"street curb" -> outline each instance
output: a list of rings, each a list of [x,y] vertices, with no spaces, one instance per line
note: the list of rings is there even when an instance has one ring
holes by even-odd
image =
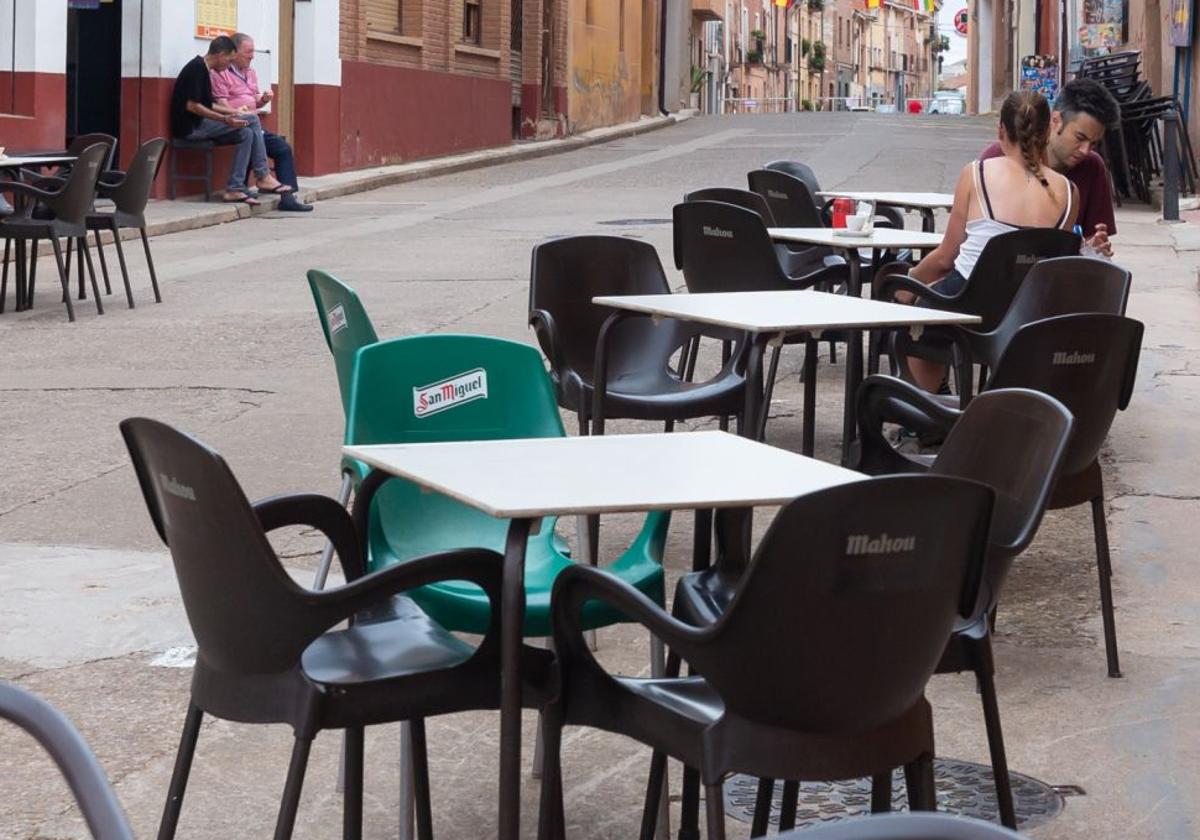
[[[631,123],[601,128],[564,138],[502,147],[384,167],[303,179],[297,196],[304,201],[320,201],[407,182],[482,168],[493,165],[530,160],[635,136],[683,122],[691,118],[690,114],[682,113],[647,118]],[[214,226],[275,211],[278,198],[261,196],[262,206],[254,208],[244,204],[227,205],[215,204],[211,210],[182,218],[149,223],[146,230],[151,237]],[[122,239],[137,237],[137,230],[122,231]],[[318,183],[324,178],[338,182],[328,184]]]

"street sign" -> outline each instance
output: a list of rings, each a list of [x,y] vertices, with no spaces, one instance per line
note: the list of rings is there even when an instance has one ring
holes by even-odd
[[[1170,42],[1172,46],[1185,48],[1191,46],[1193,25],[1193,6],[1194,0],[1171,0],[1170,7]]]
[[[963,8],[954,14],[954,25],[956,33],[962,37],[966,37],[968,33],[969,13],[968,8]]]

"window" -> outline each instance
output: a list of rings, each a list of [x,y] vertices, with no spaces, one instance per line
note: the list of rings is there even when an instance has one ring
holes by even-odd
[[[618,35],[619,43],[619,52],[623,54],[626,50],[626,0],[619,0],[619,31]]]
[[[400,35],[419,38],[421,32],[420,20],[421,6],[418,0],[366,0],[366,13],[368,34]]]
[[[595,7],[594,9],[595,0],[586,0],[585,5],[585,25],[595,25]]]
[[[481,33],[482,31],[481,0],[464,0],[463,17],[463,28],[462,41],[467,44],[480,45],[482,41]]]

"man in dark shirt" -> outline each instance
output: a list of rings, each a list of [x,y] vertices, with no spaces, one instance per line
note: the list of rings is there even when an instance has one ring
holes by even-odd
[[[247,192],[246,174],[252,162],[261,188],[272,192],[282,186],[271,176],[264,153],[256,153],[254,146],[255,133],[251,130],[249,119],[257,120],[257,116],[226,114],[215,111],[209,70],[223,71],[233,62],[236,52],[234,41],[225,35],[212,40],[206,56],[197,56],[186,64],[177,77],[172,94],[170,113],[172,135],[178,138],[190,140],[209,140],[221,144],[234,144],[236,148],[224,200],[230,202],[261,203]]]
[[[1052,109],[1049,141],[1046,152],[1046,163],[1074,183],[1079,193],[1078,222],[1089,245],[1098,253],[1112,257],[1112,246],[1109,237],[1117,233],[1109,173],[1102,157],[1092,149],[1104,138],[1106,130],[1119,122],[1120,114],[1119,106],[1110,93],[1095,80],[1078,79],[1066,83],[1059,92]],[[992,143],[980,156],[981,160],[1003,155],[999,143]]]

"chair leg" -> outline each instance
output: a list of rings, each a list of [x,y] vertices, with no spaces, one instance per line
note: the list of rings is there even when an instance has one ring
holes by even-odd
[[[755,807],[750,834],[751,838],[761,837],[766,835],[769,823],[769,819],[775,784],[774,778],[760,778],[757,791]]]
[[[157,279],[156,272],[148,240],[147,230],[143,227],[139,229],[148,266],[153,290],[156,302],[161,304],[162,300],[159,285]]]
[[[111,295],[112,291],[107,265],[103,250],[100,230],[93,230],[94,236],[95,244],[101,267],[101,271],[106,294]],[[130,308],[133,308],[132,296],[130,294],[129,299]]]
[[[546,709],[542,717],[541,726],[545,760],[541,781],[541,790],[537,840],[562,840],[565,836],[565,817],[563,807],[563,795],[561,775],[561,739],[562,725],[559,712],[554,709]]]
[[[926,753],[904,767],[909,808],[910,811],[936,811],[936,793],[934,785],[933,766],[932,756]]]
[[[190,702],[179,747],[158,834],[158,840],[172,840],[175,834],[203,716],[203,711]]]
[[[347,727],[344,734],[345,756],[343,803],[343,840],[362,840],[362,823],[364,767],[364,728],[360,727]]]
[[[3,263],[2,269],[0,269],[0,314],[3,314],[6,305],[9,263],[12,239],[6,238],[5,241]],[[16,305],[19,307],[19,300]]]
[[[400,796],[398,840],[413,840],[414,832],[416,800],[414,776],[414,769],[411,721],[401,722],[400,754]]]
[[[104,311],[97,281],[97,277],[91,255],[88,249],[86,237],[79,238],[79,246],[81,258],[85,260],[91,287],[95,298],[98,314],[104,314]],[[82,267],[81,270],[81,278],[80,282],[82,283]]]
[[[332,541],[327,540],[322,553],[314,578],[313,589],[318,591],[324,589],[331,566],[334,549]],[[348,472],[343,472],[341,485],[339,490],[338,501],[343,508],[347,507],[353,487],[353,475]]]
[[[412,773],[414,792],[417,833],[418,840],[432,840],[432,816],[425,723],[423,717],[410,720],[410,733],[412,748]]]
[[[1111,581],[1112,574],[1103,495],[1102,492],[1091,500],[1100,590],[1106,654],[1109,678],[1118,678],[1122,676],[1120,669],[1115,626],[1115,620]]]
[[[890,770],[872,775],[871,813],[886,813],[891,811],[892,793],[892,774]]]
[[[995,785],[999,814],[1003,825],[1013,830],[1017,828],[1009,773],[994,680],[994,670],[990,640],[985,640],[977,645],[979,663],[976,669]]]
[[[779,826],[780,833],[794,828],[797,814],[800,782],[792,780],[788,780],[784,782],[783,788]]]
[[[74,257],[74,241],[72,238],[68,237],[66,241],[67,245],[66,256],[66,275],[69,282],[72,274],[72,264]]]
[[[682,774],[682,789],[680,826],[678,834],[678,840],[699,840],[699,796],[700,780],[698,770],[685,765]]]
[[[725,840],[725,819],[723,795],[723,785],[719,782],[715,784],[705,785],[707,834],[707,840]]]
[[[69,321],[73,322],[75,319],[72,302],[70,294],[69,283],[64,265],[61,247],[57,237],[51,237],[52,246],[55,256],[63,293],[63,298],[67,309]]]
[[[667,755],[663,752],[655,751],[652,756],[648,779],[639,838],[641,840],[654,840],[656,834],[660,804],[663,799],[666,775]]]
[[[312,742],[312,736],[304,737],[296,735],[283,796],[274,834],[274,840],[290,840],[293,832],[302,788]]]
[[[78,295],[78,299],[82,300],[86,299],[85,281],[84,251],[86,251],[86,239],[75,239],[73,245],[77,248],[78,252],[76,256]],[[68,248],[72,248],[72,242],[68,241]]]
[[[28,279],[26,284],[28,301],[32,302],[33,292],[36,286],[36,282],[38,246],[39,240],[35,237],[29,244],[31,255],[29,265]]]

